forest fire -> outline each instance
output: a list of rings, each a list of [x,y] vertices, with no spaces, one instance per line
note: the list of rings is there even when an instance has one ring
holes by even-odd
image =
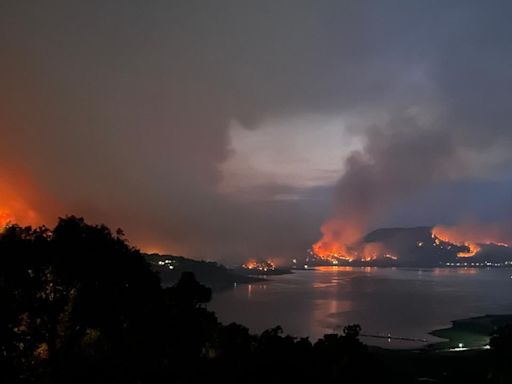
[[[461,251],[457,253],[457,257],[471,257],[476,255],[481,248],[475,243],[463,240],[461,240],[455,236],[451,236],[450,230],[445,230],[444,227],[434,227],[432,230],[432,237],[436,246],[442,245],[442,242],[453,244],[468,249],[465,251]]]
[[[361,243],[363,230],[360,230],[358,225],[350,225],[345,221],[337,219],[333,219],[326,222],[321,228],[323,235],[321,239],[312,246],[312,255],[318,259],[337,265],[341,262],[351,262],[356,261],[369,262],[383,257],[394,260],[398,257],[389,254],[382,243],[377,242]]]
[[[380,228],[365,234],[357,229],[364,226],[348,225],[349,221],[337,219],[328,221],[321,228],[323,236],[308,252],[310,261],[322,265],[407,265],[435,265],[441,262],[457,262],[457,259],[478,256],[478,261],[484,260],[488,262],[501,263],[504,256],[511,253],[505,249],[510,244],[506,226],[497,223],[487,224],[467,223],[453,227],[443,226],[403,228]]]
[[[30,225],[34,226],[41,225],[44,221],[40,211],[36,211],[33,207],[38,206],[44,206],[46,210],[55,205],[46,195],[40,191],[30,179],[25,176],[23,172],[8,172],[4,170],[0,174],[0,231],[10,224],[18,224],[23,226]]]
[[[5,211],[0,211],[0,231],[5,228],[8,224],[15,222],[15,218],[9,212]]]
[[[347,225],[347,222],[339,219],[330,219],[321,226],[322,238],[312,246],[312,252],[314,256],[322,260],[337,264],[341,261],[351,261],[357,257],[350,248],[351,244],[356,243],[360,238],[361,232],[357,226]]]
[[[270,271],[274,271],[276,268],[275,264],[270,260],[268,260],[258,261],[254,259],[251,259],[242,265],[242,268],[250,270],[255,270],[265,272]]]
[[[3,206],[0,206],[0,232],[7,226],[11,224],[30,225],[37,225],[39,222],[39,217],[36,212],[29,208],[23,201],[19,200],[7,200],[7,203]],[[1,199],[4,204],[6,201]],[[0,192],[0,198],[2,195]]]
[[[6,227],[11,224],[30,225],[36,225],[39,221],[38,215],[30,209],[18,205],[14,208],[16,208],[16,214],[13,214],[13,209],[4,208],[0,208],[0,232]]]
[[[461,247],[465,247],[466,251],[461,251],[457,253],[457,257],[474,257],[481,249],[481,245],[485,244],[487,245],[492,244],[500,246],[509,247],[508,243],[503,241],[503,234],[498,226],[484,225],[480,225],[472,223],[463,225],[450,227],[444,226],[437,226],[432,229],[432,237],[436,245],[438,245],[442,242],[453,244]]]

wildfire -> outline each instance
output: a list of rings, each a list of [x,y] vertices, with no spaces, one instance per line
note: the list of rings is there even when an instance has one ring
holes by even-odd
[[[276,268],[275,264],[270,260],[258,261],[254,259],[251,259],[242,265],[242,268],[250,270],[256,270],[264,272],[271,271],[275,270]]]
[[[361,246],[362,250],[360,252],[361,257],[361,261],[372,261],[378,259],[376,258],[385,257],[390,258],[396,260],[397,258],[387,253],[385,248],[382,243],[376,242],[364,244]]]
[[[459,257],[471,257],[473,256],[480,251],[481,248],[476,244],[471,242],[464,242],[466,243],[462,244],[468,248],[468,251],[464,252],[465,251],[458,252],[457,255]]]
[[[451,243],[466,248],[466,251],[458,252],[457,257],[471,257],[476,255],[481,249],[481,244],[492,244],[509,247],[508,243],[502,241],[502,235],[500,230],[497,226],[487,225],[479,225],[474,223],[451,227],[443,226],[437,226],[432,229],[432,235],[435,245],[440,245],[441,242]]]
[[[5,228],[8,224],[15,222],[15,219],[13,215],[6,211],[0,211],[0,231]]]
[[[360,226],[345,220],[333,219],[328,221],[321,227],[322,237],[318,242],[313,245],[311,253],[317,258],[328,262],[334,265],[336,265],[343,261],[350,262],[357,260],[367,262],[375,260],[379,258],[384,257],[396,260],[397,258],[389,254],[381,243],[376,242],[368,243],[361,243],[362,231]]]
[[[352,261],[355,257],[349,249],[349,245],[357,241],[360,237],[361,231],[357,228],[355,226],[347,225],[347,222],[341,220],[333,219],[324,223],[321,228],[322,238],[312,246],[312,251],[315,257],[336,264],[340,261]]]
[[[35,211],[34,206],[40,206],[44,203],[45,208],[52,204],[48,198],[36,188],[35,184],[22,172],[8,172],[5,170],[0,170],[0,232],[9,224],[32,225],[39,225],[43,223],[43,219],[40,213]]]
[[[22,207],[17,207],[14,209],[10,209],[0,208],[0,232],[5,229],[8,225],[12,224],[29,225],[40,225],[40,219],[36,212],[33,211],[33,210]],[[17,214],[13,214],[14,211]]]

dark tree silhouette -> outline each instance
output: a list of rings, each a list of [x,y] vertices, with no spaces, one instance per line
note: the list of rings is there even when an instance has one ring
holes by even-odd
[[[71,216],[60,220],[54,229],[11,226],[0,235],[0,292],[3,302],[8,303],[8,311],[1,317],[3,362],[10,374],[25,372],[28,380],[41,380],[45,377],[53,382],[62,381],[70,375],[94,372],[114,356],[136,356],[140,353],[137,348],[131,348],[133,340],[148,332],[149,318],[156,307],[161,291],[158,277],[152,272],[139,251],[129,246],[123,238],[112,234],[107,227],[87,225],[83,219]]]
[[[295,338],[284,334],[279,326],[267,330],[258,335],[252,335],[246,327],[233,323],[224,327],[206,306],[212,295],[211,290],[197,281],[194,274],[185,271],[174,287],[162,288],[157,274],[153,272],[140,251],[130,246],[119,229],[114,235],[105,225],[89,225],[81,218],[72,216],[60,219],[54,229],[11,226],[0,233],[0,299],[3,307],[0,313],[0,382],[5,383],[187,383],[206,382],[243,383],[281,383],[294,382],[351,383],[374,381],[377,370],[365,369],[371,360],[367,348],[359,339],[361,328],[357,325],[346,325],[342,334],[328,334],[314,343],[306,338]],[[496,351],[508,351],[509,339],[501,346],[502,335],[492,343]]]

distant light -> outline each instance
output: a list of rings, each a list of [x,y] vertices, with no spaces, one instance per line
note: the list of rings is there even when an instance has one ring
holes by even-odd
[[[308,265],[304,265],[304,268],[307,269],[308,269]],[[511,275],[511,277],[512,277],[512,276]]]
[[[463,343],[459,343],[458,346],[459,348],[463,348],[464,346],[464,344]]]

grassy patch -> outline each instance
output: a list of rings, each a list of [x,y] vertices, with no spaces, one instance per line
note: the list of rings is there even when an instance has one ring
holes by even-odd
[[[497,328],[507,324],[512,323],[512,315],[486,315],[484,316],[458,320],[453,321],[451,327],[430,332],[431,335],[447,340],[445,341],[433,344],[430,347],[434,349],[442,349],[455,348],[462,344],[467,348],[475,348],[482,347],[488,344],[491,333]]]

